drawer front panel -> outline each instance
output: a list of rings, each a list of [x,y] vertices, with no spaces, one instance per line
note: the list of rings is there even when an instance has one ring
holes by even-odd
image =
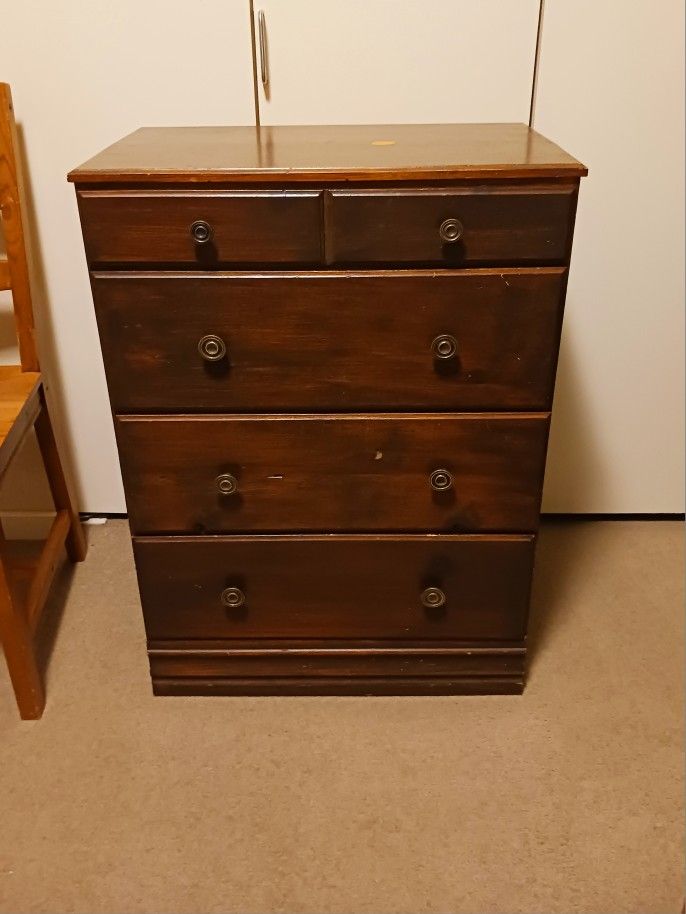
[[[342,637],[404,639],[480,638],[521,639],[525,632],[533,551],[533,537],[510,537],[333,536],[324,537],[149,538],[133,540],[148,639]],[[430,587],[441,592],[445,602],[440,606],[425,608],[422,597]],[[226,606],[225,592],[242,594],[242,605]]]
[[[237,274],[133,274],[95,273],[93,289],[112,406],[116,412],[155,410],[182,411],[244,411],[392,409],[548,409],[551,403],[566,272],[558,268],[516,270],[382,273],[245,275]],[[227,354],[216,361],[203,358],[201,341],[209,335],[220,337]],[[437,341],[453,338],[455,351],[441,359]]]
[[[569,257],[576,201],[576,188],[572,185],[497,187],[481,186],[456,189],[396,190],[337,190],[326,193],[326,256],[329,263],[425,262],[452,265],[483,263],[562,263]]]
[[[116,424],[131,526],[135,532],[348,531],[385,530],[426,531],[536,530],[548,427],[548,414],[435,415],[336,416],[119,417]]]
[[[321,261],[321,194],[315,190],[284,193],[276,191],[190,191],[186,192],[138,191],[79,191],[78,200],[87,258],[91,265],[114,263],[166,263],[200,267],[211,267],[217,264],[264,262],[291,262],[316,263]],[[207,241],[195,241],[194,232],[201,238],[209,234]]]

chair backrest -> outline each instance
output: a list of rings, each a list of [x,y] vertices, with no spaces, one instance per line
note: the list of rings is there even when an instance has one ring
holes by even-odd
[[[11,289],[21,366],[24,371],[39,371],[39,365],[36,347],[25,229],[22,213],[24,197],[16,127],[10,87],[5,83],[0,83],[0,212],[6,252],[6,260],[0,260],[0,289]]]

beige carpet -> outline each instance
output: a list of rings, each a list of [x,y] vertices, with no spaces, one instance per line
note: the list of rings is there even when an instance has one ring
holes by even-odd
[[[343,912],[589,912],[679,912],[682,902],[682,527],[674,522],[548,524],[540,541],[534,602],[533,663],[525,696],[454,698],[152,698],[148,682],[144,639],[126,525],[114,522],[90,530],[90,557],[63,586],[53,602],[64,611],[50,665],[48,706],[42,722],[18,721],[3,663],[0,670],[0,903],[1,912]]]

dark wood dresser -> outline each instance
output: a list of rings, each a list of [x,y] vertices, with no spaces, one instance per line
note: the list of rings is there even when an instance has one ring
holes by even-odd
[[[155,694],[425,694],[521,692],[524,682],[528,607],[552,400],[579,181],[586,168],[523,124],[141,129],[73,171],[128,505]]]

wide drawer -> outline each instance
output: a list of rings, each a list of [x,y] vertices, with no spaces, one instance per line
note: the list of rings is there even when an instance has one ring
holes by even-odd
[[[208,267],[220,264],[263,262],[321,262],[321,194],[316,191],[281,192],[277,191],[136,191],[82,190],[77,193],[87,259],[91,265],[114,263],[162,263]]]
[[[133,542],[148,639],[277,638],[343,637],[405,639],[475,638],[522,639],[526,626],[534,541],[531,536],[324,536],[262,537],[144,538]]]
[[[388,415],[320,416],[119,416],[116,425],[130,521],[134,532],[349,531],[384,530],[425,531],[524,531],[537,529],[549,414],[486,414]]]
[[[570,253],[577,189],[575,185],[482,186],[438,189],[349,189],[328,191],[325,208],[326,258],[328,263],[426,262],[447,264],[506,263],[560,263],[566,261]]]
[[[506,269],[428,272],[424,271],[295,274],[185,273],[94,273],[92,283],[111,401],[115,412],[155,410],[184,411],[268,411],[384,409],[548,409],[551,403],[566,274],[563,268]],[[220,349],[208,352],[208,340]]]

